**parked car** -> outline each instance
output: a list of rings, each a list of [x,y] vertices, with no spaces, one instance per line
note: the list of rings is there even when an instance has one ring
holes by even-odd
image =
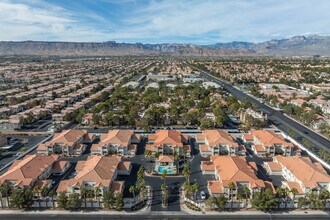
[[[14,155],[17,157],[22,155],[22,152],[18,152]]]
[[[206,198],[206,193],[203,191],[201,191],[200,194],[200,198],[203,200],[207,199]]]

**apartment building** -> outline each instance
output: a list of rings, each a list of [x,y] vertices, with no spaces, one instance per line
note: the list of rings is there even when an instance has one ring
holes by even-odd
[[[37,153],[43,155],[60,154],[66,156],[72,157],[81,155],[85,150],[86,148],[86,144],[91,144],[94,140],[94,135],[90,134],[89,134],[87,130],[64,130],[60,133],[56,133],[52,139],[50,141],[40,144],[37,149]]]
[[[325,188],[330,192],[330,177],[327,172],[319,162],[314,162],[308,157],[301,157],[297,156],[291,157],[286,157],[279,155],[274,157],[274,161],[272,162],[265,163],[265,168],[268,175],[282,175],[285,180],[281,182],[283,183],[281,187],[290,188],[288,189],[296,188],[298,191],[297,197],[303,196],[307,193],[312,192],[319,192],[321,188]]]
[[[254,153],[256,155],[260,157],[271,157],[275,156],[275,152],[282,155],[287,156],[300,155],[301,150],[297,147],[296,147],[290,142],[286,140],[282,134],[277,134],[275,131],[271,130],[251,130],[249,134],[244,134],[243,137],[243,142],[244,140],[246,146],[251,148],[251,149]]]
[[[178,154],[183,156],[184,151],[183,148],[187,152],[186,156],[190,156],[191,149],[190,148],[188,135],[183,135],[180,131],[174,130],[157,130],[156,133],[148,135],[148,142],[146,148],[147,150],[151,150],[153,154],[157,152],[164,155],[178,153]]]
[[[211,156],[209,161],[202,161],[201,167],[203,174],[210,174],[215,176],[215,180],[208,181],[208,190],[211,195],[216,195],[223,194],[227,197],[230,197],[230,186],[232,182],[235,186],[233,192],[234,198],[238,192],[243,193],[244,188],[247,187],[250,191],[251,197],[255,193],[267,188],[271,188],[274,192],[274,188],[271,182],[264,181],[256,176],[258,169],[255,162],[248,162],[245,157],[233,155],[234,156]]]
[[[203,156],[219,155],[245,155],[246,151],[245,147],[241,145],[239,145],[236,139],[236,136],[230,134],[226,131],[222,130],[204,130],[202,134],[197,134],[196,137],[196,143],[200,144],[199,147],[200,151]]]
[[[19,188],[32,188],[36,186],[41,187],[49,187],[52,181],[46,179],[53,173],[63,173],[69,168],[68,162],[63,162],[59,161],[59,155],[54,155],[46,156],[34,154],[35,155],[26,155],[23,159],[15,160],[6,173],[0,176],[0,185],[7,183],[12,189]]]
[[[68,194],[73,193],[80,193],[83,187],[92,190],[100,189],[99,195],[101,199],[105,192],[112,190],[116,193],[122,193],[124,188],[124,181],[116,181],[118,175],[129,175],[132,168],[131,163],[127,161],[123,161],[121,156],[102,156],[94,155],[88,157],[86,161],[79,161],[76,166],[76,170],[77,172],[76,176],[70,179],[64,180],[61,181],[58,188],[57,187],[57,192],[67,192]]]
[[[191,149],[189,143],[189,139],[188,135],[182,135],[180,131],[174,130],[157,130],[156,133],[148,135],[148,142],[146,146],[146,150],[150,150],[153,155],[160,154],[159,158],[156,158],[155,167],[155,171],[159,173],[163,173],[163,170],[167,170],[167,173],[176,173],[176,165],[175,167],[176,162],[173,154],[177,154],[181,156],[190,157],[191,153]],[[167,157],[162,157],[165,156]]]
[[[93,144],[91,148],[91,154],[94,155],[102,155],[115,154],[123,156],[135,156],[136,150],[137,152],[137,144],[139,144],[141,139],[141,135],[135,133],[134,131],[130,130],[109,130],[107,134],[102,134],[100,137],[100,142],[97,144]]]

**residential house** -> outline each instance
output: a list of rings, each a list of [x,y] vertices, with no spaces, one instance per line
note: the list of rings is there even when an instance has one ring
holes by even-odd
[[[251,130],[250,133],[251,134],[253,138],[253,142],[250,140],[245,139],[250,137],[249,135],[245,135],[243,136],[243,140],[245,140],[246,146],[250,147],[254,154],[260,157],[271,157],[275,156],[275,152],[279,154],[281,154],[285,156],[292,156],[300,153],[300,149],[296,147],[290,142],[286,140],[282,134],[279,134],[272,130]]]
[[[188,135],[182,135],[180,131],[174,130],[157,130],[156,133],[148,135],[148,142],[146,148],[147,150],[151,150],[153,154],[157,153],[157,152],[163,155],[172,155],[175,153],[180,154],[182,157],[185,150],[187,152],[185,156],[190,156],[191,149],[190,148]]]
[[[54,168],[59,169],[55,163],[58,163],[59,157],[58,155],[42,156],[44,155],[33,154],[35,155],[27,155],[22,159],[15,160],[6,173],[0,176],[0,185],[7,183],[12,189],[17,188],[32,188],[36,186],[40,186],[40,185],[49,187],[51,182],[51,181],[46,179],[54,172]],[[65,172],[66,167],[65,166],[60,170],[56,172]]]
[[[58,188],[57,187],[57,192],[77,193],[81,193],[81,189],[84,188],[91,190],[101,189],[98,196],[102,197],[106,191],[112,190],[116,193],[122,193],[124,188],[124,181],[118,181],[117,179],[118,175],[129,175],[132,168],[131,163],[127,161],[123,161],[121,156],[105,156],[93,155],[88,157],[86,161],[79,161],[76,166],[76,170],[77,172],[76,176],[70,179],[64,180],[61,181]]]
[[[135,133],[134,131],[130,130],[109,130],[107,134],[102,134],[100,137],[100,143],[96,144],[93,144],[91,148],[91,154],[94,155],[102,155],[115,154],[123,156],[134,156],[137,150],[137,144],[139,144],[140,143],[141,135]]]
[[[92,118],[93,120],[93,113],[88,113],[83,116],[81,124],[84,125],[92,125],[94,124]]]
[[[282,186],[290,189],[295,188],[298,190],[298,197],[303,196],[307,193],[312,192],[318,193],[322,187],[330,191],[330,177],[325,168],[318,162],[314,162],[308,157],[301,157],[297,156],[291,157],[286,157],[279,155],[274,157],[274,162],[268,162],[265,167],[268,175],[274,174],[274,167],[273,163],[277,163],[276,167],[280,166],[281,170],[276,168],[277,172],[281,172],[277,175],[282,175],[285,180],[282,182]]]
[[[234,155],[232,156],[211,156],[209,161],[202,161],[201,167],[203,174],[211,174],[215,176],[215,180],[208,181],[208,190],[211,195],[216,195],[223,194],[229,198],[231,193],[230,187],[231,183],[235,184],[232,193],[235,198],[238,192],[243,193],[244,188],[247,187],[250,191],[250,196],[252,196],[254,192],[259,192],[264,189],[269,188],[274,191],[274,188],[271,182],[268,182],[258,178],[257,175],[258,169],[255,162],[248,162],[244,156],[238,156]]]
[[[160,155],[156,160],[155,167],[155,171],[161,174],[166,167],[168,173],[173,173],[176,169],[175,165],[178,161],[175,161],[174,154],[185,157],[190,157],[191,153],[191,149],[189,143],[189,139],[188,135],[182,135],[180,131],[174,130],[157,130],[156,133],[148,135],[148,142],[146,146],[146,150],[150,150],[153,155],[159,154]],[[162,157],[165,155],[169,157]]]
[[[40,154],[44,155],[57,154],[63,154],[61,155],[72,157],[81,155],[85,150],[87,145],[85,144],[89,144],[92,143],[94,139],[94,135],[90,134],[89,134],[87,130],[64,130],[60,133],[56,133],[52,139],[50,141],[40,144],[37,149],[37,153]]]
[[[245,155],[246,150],[244,146],[240,146],[237,141],[235,136],[230,134],[226,131],[222,130],[204,130],[202,134],[197,134],[196,137],[196,143],[200,144],[199,146],[201,153],[204,156],[219,155],[233,155],[231,154],[240,155]]]

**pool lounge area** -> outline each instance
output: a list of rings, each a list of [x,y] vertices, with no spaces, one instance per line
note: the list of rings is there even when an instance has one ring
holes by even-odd
[[[173,172],[174,171],[170,168],[168,168],[164,166],[159,166],[158,169],[158,173],[163,173],[164,170],[168,171],[167,172],[167,174],[172,174]]]

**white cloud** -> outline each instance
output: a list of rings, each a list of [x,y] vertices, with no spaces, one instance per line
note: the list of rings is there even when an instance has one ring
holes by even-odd
[[[173,0],[144,2],[131,0],[102,0],[97,4],[108,3],[125,6],[125,11],[116,11],[111,8],[106,8],[107,14],[101,14],[88,5],[71,10],[38,0],[20,0],[20,4],[15,2],[19,0],[0,0],[0,40],[52,40],[75,41],[100,41],[113,40],[131,42],[177,42],[210,43],[225,41],[239,40],[258,41],[289,36],[306,33],[317,34],[323,34],[330,29],[330,15],[327,11],[330,7],[330,2],[326,0],[311,1],[307,0],[238,0],[234,1],[216,0]],[[116,19],[111,16],[115,15]]]
[[[84,41],[93,39],[97,39],[99,40],[104,38],[105,34],[82,24],[76,19],[73,13],[62,8],[43,3],[36,6],[20,3],[13,3],[9,1],[0,2],[0,40],[65,40]]]

